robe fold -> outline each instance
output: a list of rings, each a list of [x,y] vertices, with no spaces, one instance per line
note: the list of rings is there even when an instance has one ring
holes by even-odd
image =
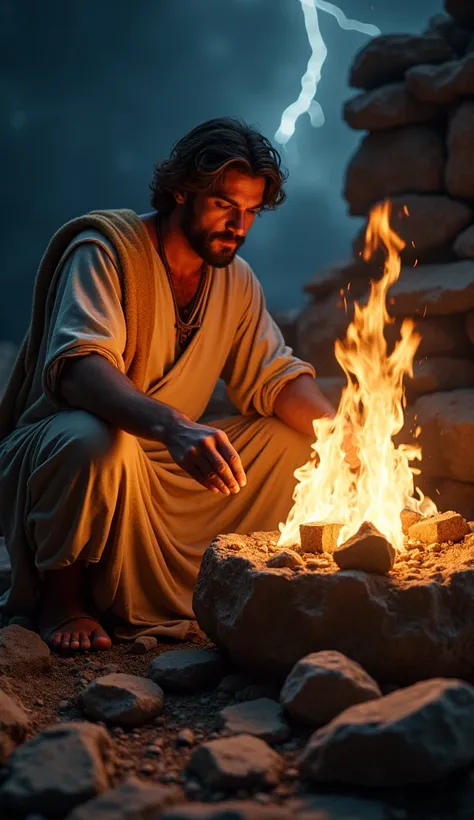
[[[108,211],[114,230],[104,230],[95,222],[76,222],[76,228],[58,248],[54,266],[49,259],[49,292],[43,300],[43,332],[33,322],[36,351],[26,341],[15,380],[10,384],[7,409],[0,407],[4,436],[0,443],[0,516],[12,564],[12,583],[0,604],[13,612],[34,613],[43,571],[66,566],[79,558],[87,562],[90,589],[97,609],[114,617],[116,636],[127,639],[140,634],[166,634],[183,638],[193,618],[192,594],[203,552],[217,533],[276,529],[289,513],[295,482],[293,472],[309,459],[311,439],[289,428],[272,415],[275,398],[284,385],[304,372],[314,376],[314,368],[294,356],[266,309],[262,289],[248,264],[238,256],[227,268],[212,268],[192,318],[200,324],[183,353],[177,347],[173,297],[163,266],[135,213],[122,211],[135,259],[128,265],[125,244],[116,243],[114,213]],[[213,423],[224,430],[241,457],[248,481],[240,493],[227,497],[208,492],[175,464],[164,445],[114,429],[91,414],[68,407],[57,388],[65,359],[94,352],[104,356],[150,397],[176,408],[197,421],[205,410],[217,380],[222,377],[241,415]],[[132,275],[138,276],[143,287],[129,281]],[[22,367],[25,375],[22,386],[17,376]]]

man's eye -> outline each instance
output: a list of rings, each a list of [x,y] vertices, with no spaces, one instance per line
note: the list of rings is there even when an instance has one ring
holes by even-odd
[[[226,210],[230,207],[228,204],[220,202],[216,202],[217,207],[221,208],[222,209],[226,209]]]

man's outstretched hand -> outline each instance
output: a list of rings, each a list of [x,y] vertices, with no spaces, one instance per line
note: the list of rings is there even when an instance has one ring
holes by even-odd
[[[181,418],[173,423],[166,436],[164,441],[174,461],[186,472],[199,483],[212,492],[227,495],[238,493],[246,483],[246,476],[239,456],[224,432],[211,426],[204,425]]]

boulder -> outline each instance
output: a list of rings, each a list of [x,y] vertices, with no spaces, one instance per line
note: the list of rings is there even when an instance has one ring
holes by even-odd
[[[471,0],[444,0],[445,10],[458,24],[467,28],[474,29],[474,8]]]
[[[321,726],[329,722],[350,706],[382,696],[379,686],[357,663],[336,651],[324,651],[310,654],[298,661],[287,677],[280,694],[280,702],[291,717],[314,726]]]
[[[196,776],[203,786],[214,790],[235,791],[242,789],[268,788],[277,784],[284,764],[283,758],[265,742],[257,737],[245,734],[241,734],[228,738],[221,738],[204,743],[194,750],[187,766],[187,770],[191,775]]]
[[[474,261],[465,260],[446,264],[420,265],[414,269],[402,267],[399,279],[391,288],[389,292],[389,311],[393,316],[414,317],[438,316],[464,313],[474,307]]]
[[[461,258],[465,258],[474,259],[474,225],[471,225],[461,232],[454,243],[454,250],[457,256]]]
[[[318,301],[342,290],[349,291],[352,296],[356,297],[362,295],[367,290],[370,280],[378,275],[378,266],[366,263],[360,258],[352,258],[347,260],[343,260],[317,270],[310,281],[303,286],[303,290],[310,295],[314,301]]]
[[[423,457],[422,464],[422,472],[424,476],[433,476],[467,482],[474,482],[474,460],[468,455],[474,451],[474,390],[467,389],[448,392],[438,392],[418,398],[410,412],[410,418],[416,415],[416,422],[422,429],[418,440],[422,448]]]
[[[218,651],[211,649],[183,649],[166,651],[157,656],[149,665],[147,671],[147,676],[166,691],[184,693],[218,685],[225,673],[225,663],[223,657]]]
[[[392,228],[407,245],[402,252],[402,259],[405,263],[416,259],[423,262],[427,252],[436,250],[450,244],[460,232],[469,225],[474,215],[472,209],[467,205],[443,195],[433,195],[406,194],[402,196],[395,196],[390,199],[392,205],[390,223]],[[364,226],[356,237],[353,250],[356,255],[363,250],[366,226]]]
[[[311,363],[315,367],[317,376],[341,376],[341,369],[335,358],[334,351],[334,344],[336,339],[344,337],[348,326],[353,317],[353,307],[351,302],[347,302],[348,312],[346,313],[343,299],[336,293],[318,302],[310,304],[300,314],[297,326],[297,346],[302,359]]]
[[[436,781],[471,764],[474,759],[474,745],[471,740],[474,729],[474,687],[460,680],[434,679],[425,680],[376,700],[350,707],[325,727],[316,731],[309,740],[300,761],[300,771],[303,776],[318,782],[333,781],[369,787],[388,787]]]
[[[436,118],[441,112],[441,108],[430,102],[422,102],[410,93],[405,83],[399,82],[389,84],[365,93],[356,96],[346,102],[343,109],[343,118],[352,129],[359,130],[375,131],[389,129],[412,124],[426,122]]]
[[[371,133],[364,137],[347,167],[344,188],[344,197],[348,203],[351,215],[364,216],[377,201],[407,192],[422,193],[438,192],[443,186],[443,176],[445,163],[443,141],[438,133],[425,126],[421,125]]]
[[[474,361],[470,359],[459,359],[447,357],[421,359],[417,359],[414,364],[414,374],[413,379],[406,378],[406,386],[407,392],[410,397],[441,391],[448,391],[474,387]]]
[[[352,65],[349,78],[349,85],[354,88],[359,88],[369,90],[388,83],[403,80],[406,71],[413,66],[425,63],[437,64],[452,58],[453,52],[447,41],[440,36],[431,34],[423,35],[399,34],[390,34],[373,38],[359,51]]]
[[[447,316],[435,316],[420,318],[415,321],[415,329],[422,337],[416,354],[417,359],[431,357],[460,357],[468,356],[473,353],[466,329],[459,321],[459,317],[455,315]],[[395,328],[399,329],[399,322],[395,322]]]
[[[17,625],[10,625],[0,629],[0,676],[5,675],[13,677],[26,676],[42,673],[50,669],[51,665],[51,653],[46,643],[34,632]]]
[[[67,820],[151,820],[156,817],[168,806],[179,801],[181,794],[180,790],[175,786],[166,786],[158,784],[149,784],[133,776],[131,776],[114,788],[84,803],[76,808],[68,815]]]
[[[474,54],[469,54],[461,60],[448,62],[437,66],[431,65],[418,66],[407,72],[406,79],[407,88],[414,101],[414,105],[444,104],[449,104],[454,102],[460,97],[468,96],[474,94]]]
[[[86,716],[114,725],[126,727],[138,727],[150,721],[155,717],[162,713],[164,705],[164,697],[162,689],[155,683],[147,678],[121,673],[104,675],[93,680],[81,694],[79,699]]]
[[[106,763],[112,758],[113,746],[108,733],[103,727],[85,722],[71,722],[52,726],[17,748],[9,759],[9,777],[0,788],[0,801],[9,808],[22,815],[35,812],[48,816],[63,817],[78,805],[109,789],[109,776]]]
[[[398,559],[389,575],[370,575],[362,571],[339,571],[330,556],[316,569],[296,573],[288,568],[269,569],[266,565],[268,553],[259,537],[231,534],[218,536],[204,554],[194,594],[193,607],[200,626],[212,640],[225,649],[237,665],[263,675],[284,679],[298,660],[311,653],[329,649],[338,651],[356,661],[378,682],[405,685],[432,676],[469,678],[474,654],[474,568],[472,562],[474,535],[455,545],[444,544],[438,552],[422,551],[416,563]],[[275,544],[280,533],[267,533],[267,545]]]
[[[474,198],[474,141],[472,137],[474,130],[474,101],[464,101],[455,111],[451,119],[448,130],[448,159],[446,167],[446,187],[452,196],[459,197]]]
[[[279,703],[269,698],[259,698],[255,700],[243,702],[225,707],[219,714],[220,723],[227,732],[237,735],[243,734],[250,735],[265,741],[278,743],[287,740],[290,734],[289,727],[284,718],[282,707]]]
[[[0,690],[0,765],[7,764],[9,757],[17,746],[25,740],[29,727],[29,719],[22,706],[18,703],[4,691]]]
[[[461,26],[449,15],[444,13],[434,15],[430,20],[429,24],[424,33],[443,37],[448,43],[457,56],[463,56],[467,50],[472,34],[468,29]]]

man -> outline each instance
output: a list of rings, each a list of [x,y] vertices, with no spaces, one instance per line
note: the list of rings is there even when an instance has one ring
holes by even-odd
[[[109,621],[118,637],[128,639],[140,634],[166,634],[183,638],[193,620],[192,593],[203,552],[217,533],[276,529],[288,514],[295,482],[293,471],[308,460],[313,436],[312,419],[335,413],[316,385],[312,366],[294,357],[266,310],[262,290],[248,265],[237,254],[257,214],[284,202],[284,178],[278,153],[258,131],[235,119],[216,119],[199,126],[177,143],[168,159],[156,167],[151,187],[153,212],[139,217],[132,211],[96,211],[64,225],[51,241],[38,271],[31,324],[0,409],[0,517],[12,563],[12,586],[0,602],[11,612],[28,612],[37,616],[40,633],[53,649],[109,649],[112,642],[103,625]],[[221,374],[241,415],[206,426],[198,422]]]

